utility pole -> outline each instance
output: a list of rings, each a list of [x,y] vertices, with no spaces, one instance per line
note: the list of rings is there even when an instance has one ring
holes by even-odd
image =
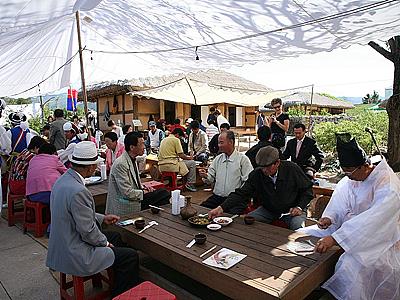
[[[84,103],[84,108],[86,121],[86,125],[88,129],[88,132],[89,138],[91,134],[89,128],[89,121],[87,117],[88,113],[87,95],[85,83],[84,69],[83,60],[83,52],[81,38],[80,24],[80,20],[79,11],[77,11],[76,14],[77,27],[78,39],[79,51],[80,65],[81,77],[82,87],[82,91]]]

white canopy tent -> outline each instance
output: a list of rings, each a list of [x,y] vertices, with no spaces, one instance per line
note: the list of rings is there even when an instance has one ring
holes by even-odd
[[[53,91],[69,85],[80,86],[80,78],[75,11],[81,11],[81,27],[84,50],[84,65],[87,83],[89,84],[106,80],[152,76],[186,72],[200,69],[217,68],[223,69],[232,66],[283,58],[347,47],[353,44],[365,44],[371,40],[385,40],[400,33],[400,0],[375,1],[371,0],[294,0],[290,1],[278,0],[263,1],[193,0],[126,0],[122,1],[100,0],[3,0],[1,4],[0,27],[0,96],[26,96],[39,94],[39,87],[42,93]]]
[[[233,74],[222,71],[214,70],[209,70],[205,71],[195,72],[185,74],[139,79],[134,79],[128,83],[132,86],[147,86],[152,88],[132,92],[131,94],[176,102],[180,102],[198,105],[205,105],[219,103],[233,104],[239,106],[256,106],[263,105],[275,98],[284,96],[290,93],[289,91],[274,91],[260,84],[255,83]]]

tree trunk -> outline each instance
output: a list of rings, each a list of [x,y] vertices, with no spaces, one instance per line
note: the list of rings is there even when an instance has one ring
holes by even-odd
[[[369,45],[386,58],[393,62],[394,66],[393,94],[388,100],[386,108],[389,118],[388,141],[388,162],[395,172],[400,172],[400,36],[392,37],[388,42],[390,52],[380,46],[374,42],[370,42]]]

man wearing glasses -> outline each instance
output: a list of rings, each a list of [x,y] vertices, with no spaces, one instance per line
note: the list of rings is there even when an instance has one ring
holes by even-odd
[[[377,166],[373,166],[363,150],[349,134],[337,134],[337,150],[340,164],[345,176],[337,185],[329,203],[317,225],[311,226],[298,230],[307,234],[321,237],[315,247],[315,252],[324,253],[335,245],[340,246],[344,251],[335,268],[335,274],[322,286],[338,299],[400,299],[400,181],[384,158]]]

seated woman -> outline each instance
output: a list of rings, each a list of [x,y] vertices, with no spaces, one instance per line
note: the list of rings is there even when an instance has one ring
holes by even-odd
[[[30,201],[39,202],[49,205],[50,201],[50,195],[52,187],[58,178],[68,170],[59,159],[54,145],[46,143],[40,147],[37,155],[30,160],[27,173],[26,190],[27,197]]]
[[[27,149],[23,150],[17,157],[13,163],[11,167],[9,181],[9,193],[16,195],[25,195],[26,193],[25,188],[26,190],[26,180],[27,172],[30,160],[37,154],[40,146],[47,142],[44,139],[38,136],[34,136],[31,140],[29,144]]]

